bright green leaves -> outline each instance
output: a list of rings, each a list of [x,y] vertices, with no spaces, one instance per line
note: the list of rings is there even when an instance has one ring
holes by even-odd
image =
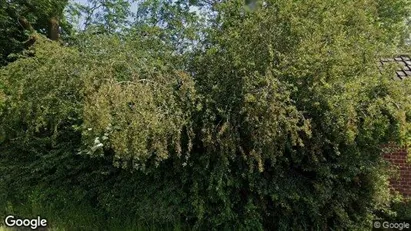
[[[287,142],[294,146],[302,146],[304,145],[298,133],[302,132],[309,136],[311,132],[309,120],[305,120],[303,116],[293,104],[290,96],[292,89],[285,84],[278,81],[268,69],[267,74],[262,76],[257,74],[248,76],[244,78],[245,84],[244,91],[247,92],[244,104],[240,113],[241,113],[244,120],[241,128],[250,133],[248,140],[253,145],[250,156],[263,156],[263,159],[268,158],[274,161],[277,157],[281,156]],[[259,160],[259,169],[263,172],[263,167],[261,163],[264,160]]]
[[[406,96],[411,94],[408,81],[401,83],[391,81],[391,75],[381,74],[377,66],[378,59],[394,48],[397,42],[386,38],[398,39],[402,31],[393,32],[376,22],[381,2],[363,1],[276,1],[272,0],[251,11],[243,11],[243,1],[226,1],[215,5],[216,17],[211,20],[213,26],[208,35],[206,51],[199,51],[193,65],[197,84],[200,93],[204,98],[201,133],[203,144],[211,159],[219,157],[218,162],[227,168],[241,166],[245,175],[250,176],[255,174],[260,184],[278,176],[274,182],[285,181],[285,188],[296,185],[294,189],[283,190],[292,195],[297,191],[302,192],[292,197],[282,196],[281,202],[289,208],[288,213],[279,211],[281,207],[277,206],[274,213],[281,213],[283,217],[297,216],[299,221],[311,222],[306,215],[298,214],[294,211],[312,211],[339,222],[342,227],[350,227],[366,216],[366,210],[385,203],[388,198],[378,198],[385,201],[374,201],[374,192],[388,193],[387,188],[379,187],[372,179],[385,173],[381,164],[380,146],[390,141],[398,141],[410,131],[404,115],[409,109],[410,101]],[[355,212],[349,203],[370,197],[368,202],[362,203],[364,210]],[[293,227],[300,227],[287,220],[278,217],[278,223],[283,222]],[[394,21],[384,21],[392,26],[401,25],[401,19]],[[267,195],[278,195],[278,190],[272,189]],[[329,211],[336,200],[342,201]],[[384,1],[385,7],[390,8],[389,3]],[[402,17],[400,11],[396,11],[397,16]],[[318,191],[311,195],[313,187]],[[247,187],[253,188],[250,181]],[[375,190],[368,193],[363,190]],[[308,206],[301,210],[301,206]]]
[[[136,77],[129,81],[118,81],[110,76],[100,76],[101,85],[92,94],[87,96],[84,112],[84,128],[91,130],[84,134],[86,139],[91,138],[91,141],[97,139],[102,140],[102,144],[107,144],[106,148],[110,148],[115,152],[115,156],[126,166],[128,161],[132,162],[132,167],[144,170],[147,161],[152,160],[156,165],[161,161],[168,158],[174,151],[177,155],[181,155],[181,133],[184,127],[189,125],[189,112],[185,111],[180,106],[183,104],[188,104],[191,98],[180,98],[174,94],[174,83],[172,79],[181,77],[176,73],[165,76],[150,75],[138,77],[138,73],[133,73]],[[187,89],[187,93],[193,89]]]
[[[182,150],[189,151],[191,143],[188,139],[185,144],[181,142],[181,135],[191,137],[191,134],[181,134],[182,132],[189,133],[191,129],[190,116],[196,95],[192,79],[184,73],[173,70],[164,63],[167,58],[161,61],[149,54],[149,50],[142,51],[132,50],[139,45],[140,41],[130,42],[132,41],[122,42],[115,38],[107,38],[103,37],[84,47],[86,57],[93,63],[83,77],[85,82],[84,89],[85,97],[83,119],[83,138],[87,145],[84,153],[99,155],[106,151],[112,150],[115,155],[115,166],[145,170],[147,164],[156,166],[163,160],[169,158],[171,154],[182,155]],[[92,45],[99,41],[101,45]]]
[[[409,1],[405,0],[378,0],[376,2],[377,8],[376,6],[377,12],[376,23],[384,30],[385,42],[394,42],[398,45],[403,45],[405,37],[406,38],[410,36],[404,33],[406,32],[410,32],[405,30],[407,26],[406,23],[410,16],[411,16],[410,11],[411,7]]]
[[[198,14],[190,11],[189,5],[204,2],[156,0],[144,1],[139,9],[142,14],[130,31],[116,28],[125,21],[125,1],[106,1],[110,9],[100,22],[91,21],[104,35],[80,34],[74,50],[40,39],[30,54],[1,70],[0,121],[7,147],[21,146],[35,157],[55,158],[53,169],[60,159],[47,150],[62,139],[70,152],[85,154],[81,157],[87,165],[101,164],[98,177],[110,181],[96,184],[99,206],[121,207],[120,199],[111,199],[106,190],[134,201],[141,195],[150,200],[124,206],[125,210],[149,204],[140,212],[149,210],[164,198],[156,190],[162,188],[167,198],[163,205],[171,204],[167,193],[178,187],[178,209],[167,210],[167,214],[180,214],[198,227],[222,229],[233,226],[260,229],[305,229],[313,227],[320,229],[352,229],[368,223],[371,210],[386,207],[388,198],[387,176],[382,164],[380,146],[390,141],[410,143],[411,99],[410,80],[391,82],[392,72],[378,70],[377,61],[383,54],[393,52],[399,34],[392,28],[401,28],[401,20],[389,17],[388,11],[399,17],[405,13],[396,4],[406,3],[399,0],[391,8],[388,1],[372,1],[270,0],[262,2],[252,10],[244,10],[244,0],[209,2],[212,7],[207,23],[203,25]],[[117,167],[140,170],[145,173],[131,173],[112,168],[112,164]],[[121,34],[121,36],[107,36],[107,32]],[[113,181],[117,188],[111,191]],[[140,193],[133,194],[139,186]],[[152,191],[145,190],[148,184]],[[52,146],[48,140],[56,141]]]
[[[80,110],[81,95],[79,93],[81,82],[79,78],[82,68],[79,64],[79,55],[75,50],[68,48],[62,48],[56,43],[51,42],[39,37],[36,45],[33,50],[36,55],[35,57],[28,57],[19,59],[18,62],[10,64],[5,68],[1,69],[0,76],[5,90],[6,98],[4,111],[1,117],[2,126],[6,131],[8,138],[13,138],[13,136],[22,136],[30,140],[34,134],[43,133],[57,135],[58,130],[63,124],[70,123],[69,119],[75,117]]]
[[[97,39],[88,39],[83,44],[81,53],[74,49],[61,47],[57,44],[40,38],[33,49],[35,57],[23,58],[1,70],[1,82],[5,89],[6,96],[1,117],[2,127],[10,140],[19,135],[28,139],[39,134],[49,134],[53,137],[62,136],[68,125],[82,131],[84,144],[82,151],[93,156],[98,156],[110,151],[114,151],[116,160],[120,160],[122,166],[144,169],[147,162],[157,165],[161,161],[170,157],[173,153],[179,157],[191,148],[190,140],[192,135],[191,120],[191,111],[195,106],[196,93],[192,79],[185,73],[173,70],[145,52],[133,50],[132,46],[138,46],[138,42],[120,42],[118,38],[101,36]],[[181,143],[181,136],[190,138]]]

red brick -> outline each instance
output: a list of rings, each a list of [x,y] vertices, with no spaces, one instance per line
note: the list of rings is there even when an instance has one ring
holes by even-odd
[[[392,164],[393,168],[397,170],[399,175],[398,178],[392,179],[390,181],[390,188],[401,193],[402,195],[407,196],[411,196],[411,164],[408,160],[407,153],[405,147],[396,146],[393,142],[382,146],[391,148],[392,153],[384,154],[383,158]]]

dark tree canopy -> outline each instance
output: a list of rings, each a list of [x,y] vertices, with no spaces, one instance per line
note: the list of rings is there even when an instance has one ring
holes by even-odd
[[[11,54],[16,54],[29,47],[34,43],[36,38],[33,34],[33,32],[42,33],[52,40],[59,40],[61,35],[61,31],[67,34],[71,31],[71,26],[65,20],[64,10],[68,3],[68,0],[58,0],[54,1],[44,0],[0,0],[0,21],[1,27],[0,32],[0,44],[1,54],[0,65],[3,65],[14,59],[7,56]]]

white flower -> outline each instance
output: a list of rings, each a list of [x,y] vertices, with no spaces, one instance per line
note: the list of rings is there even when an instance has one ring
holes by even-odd
[[[93,153],[98,149],[103,147],[103,145],[104,144],[100,143],[96,145],[91,148],[91,149]]]

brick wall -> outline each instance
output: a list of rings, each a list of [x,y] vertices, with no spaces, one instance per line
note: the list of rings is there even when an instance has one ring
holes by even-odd
[[[384,158],[392,164],[398,171],[398,177],[396,177],[390,180],[391,185],[396,191],[400,192],[403,196],[410,197],[411,195],[411,162],[407,161],[407,154],[405,149],[400,148],[388,154],[384,154]]]

